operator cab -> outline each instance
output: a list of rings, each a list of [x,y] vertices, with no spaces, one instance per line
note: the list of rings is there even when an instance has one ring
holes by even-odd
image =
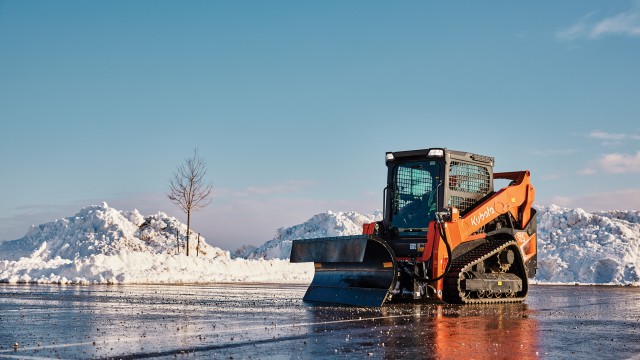
[[[445,148],[431,148],[427,149],[386,153],[386,164],[388,168],[387,186],[385,190],[384,217],[380,234],[390,245],[398,257],[417,257],[421,255],[425,245],[430,222],[435,219],[435,213],[451,206],[457,207],[462,213],[478,201],[493,191],[493,158],[469,153],[449,150]]]

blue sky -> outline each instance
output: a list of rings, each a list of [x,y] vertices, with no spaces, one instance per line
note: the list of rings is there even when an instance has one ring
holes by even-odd
[[[175,169],[196,147],[208,164],[215,197],[209,208],[193,215],[193,226],[214,245],[232,250],[245,243],[260,244],[273,236],[275,229],[299,223],[324,210],[370,212],[380,207],[386,174],[384,152],[438,146],[495,156],[497,171],[530,169],[537,192],[537,203],[598,210],[640,208],[640,2],[626,1],[501,2],[259,1],[0,1],[0,192],[0,241],[21,238],[31,225],[71,216],[82,207],[104,201],[121,210],[139,209],[144,215],[162,211],[182,219],[186,217],[165,198],[169,179]]]

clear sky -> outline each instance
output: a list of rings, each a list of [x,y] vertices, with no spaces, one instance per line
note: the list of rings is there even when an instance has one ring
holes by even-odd
[[[75,214],[80,208],[105,201],[121,210],[139,209],[144,215],[162,211],[185,220],[185,216],[165,198],[169,179],[177,166],[197,148],[208,164],[208,175],[214,186],[214,200],[207,209],[194,214],[192,226],[212,244],[232,251],[244,243],[258,245],[273,237],[275,229],[299,223],[324,210],[370,212],[381,207],[386,175],[384,152],[439,146],[494,156],[497,171],[530,169],[537,192],[537,203],[598,210],[640,208],[640,2],[628,1],[456,1],[89,1],[0,1],[0,241],[21,238],[31,226]]]

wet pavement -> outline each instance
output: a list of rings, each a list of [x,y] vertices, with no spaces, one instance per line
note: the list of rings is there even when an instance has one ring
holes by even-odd
[[[113,358],[125,359],[150,358],[295,359],[317,358],[426,359],[490,359],[563,358],[640,359],[640,287],[581,286],[532,286],[525,304],[474,306],[420,304],[391,305],[380,308],[313,306],[301,302],[306,286],[248,285],[172,286],[168,285],[92,286],[22,285],[0,284],[0,358],[35,359],[59,358],[68,359]]]

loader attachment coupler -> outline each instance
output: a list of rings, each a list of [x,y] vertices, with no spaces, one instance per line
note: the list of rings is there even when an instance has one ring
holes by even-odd
[[[303,299],[305,301],[362,306],[381,306],[387,298],[389,291],[395,287],[397,267],[396,261],[393,251],[385,241],[374,235],[352,236],[320,238],[293,241],[290,262],[315,262],[315,275]]]

